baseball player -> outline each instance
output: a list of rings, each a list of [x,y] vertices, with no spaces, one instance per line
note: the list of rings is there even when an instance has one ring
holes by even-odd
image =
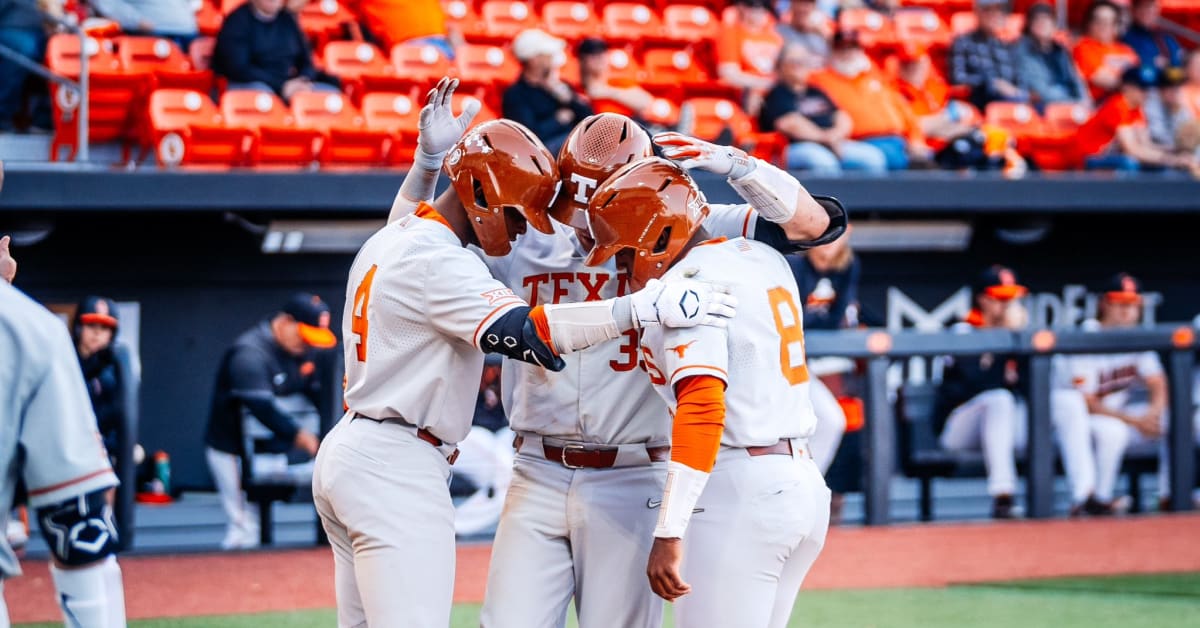
[[[1094,459],[1089,461],[1094,471],[1094,493],[1084,503],[1076,505],[1071,514],[1109,515],[1120,509],[1114,505],[1114,493],[1124,454],[1128,448],[1145,443],[1158,443],[1160,456],[1159,483],[1160,496],[1169,494],[1167,452],[1163,436],[1167,418],[1168,388],[1162,365],[1155,351],[1071,356],[1067,360],[1072,381],[1084,397],[1090,418],[1092,448],[1085,449]],[[1118,329],[1135,327],[1140,319],[1142,299],[1139,282],[1129,274],[1121,273],[1113,278],[1100,299],[1099,328]]]
[[[630,564],[645,563],[657,510],[648,507],[662,492],[670,416],[641,373],[635,331],[621,339],[563,357],[567,368],[557,374],[509,359],[502,379],[504,402],[512,427],[519,434],[512,483],[495,541],[482,619],[486,627],[562,626],[572,597],[581,626],[659,626],[662,602],[636,579],[624,577]],[[517,238],[507,257],[482,256],[492,273],[531,304],[609,298],[630,292],[625,279],[611,262],[599,268],[584,267],[583,258],[591,244],[583,211],[593,190],[621,165],[650,156],[653,147],[644,131],[625,116],[603,114],[587,118],[574,128],[558,158],[562,189],[549,213],[555,218],[553,235],[532,230]],[[808,240],[844,226],[844,214],[833,217],[795,182],[788,204],[770,204],[772,223],[745,205],[720,206],[708,223],[734,236],[750,233],[779,244],[791,239]],[[391,221],[406,214],[432,191],[436,170],[432,165],[411,170],[393,207]],[[759,163],[739,151],[673,135],[678,150],[728,154],[722,173],[728,175],[735,159],[744,169],[743,178]],[[764,163],[762,173],[794,179]],[[433,125],[422,127],[422,134],[438,135],[442,130]],[[414,193],[413,181],[423,181],[424,191]]]
[[[799,292],[787,261],[769,246],[742,238],[710,240],[700,223],[709,210],[706,199],[681,165],[653,157],[620,169],[594,192],[587,212],[595,244],[585,261],[592,266],[614,259],[635,288],[660,276],[728,282],[739,302],[740,316],[724,330],[645,330],[639,347],[649,379],[673,411],[672,446],[664,492],[653,504],[660,509],[647,569],[651,589],[664,599],[676,601],[676,625],[684,627],[785,627],[801,582],[822,548],[829,522],[830,493],[806,443],[817,425],[810,400]]]
[[[24,481],[29,503],[53,557],[50,571],[67,627],[113,628],[126,626],[121,573],[114,554],[118,542],[106,491],[118,484],[96,430],[96,421],[67,329],[57,318],[8,283],[13,273],[3,273],[6,281],[0,281],[0,468],[6,470],[0,490],[0,530],[5,528],[18,481]],[[20,567],[6,540],[0,541],[0,590],[5,579],[20,575]],[[0,270],[15,269],[5,239],[0,244]],[[8,626],[7,611],[0,596],[0,625]]]
[[[350,270],[344,321],[347,415],[328,435],[319,452],[313,482],[315,503],[334,550],[340,626],[445,626],[449,622],[454,569],[454,514],[446,484],[457,444],[469,430],[476,388],[485,351],[559,370],[565,367],[561,356],[648,326],[723,325],[734,302],[709,284],[692,281],[657,283],[623,297],[572,304],[530,304],[491,276],[481,259],[464,247],[471,243],[493,257],[508,254],[512,241],[529,226],[546,233],[553,229],[546,211],[558,186],[557,166],[542,144],[520,125],[502,120],[481,124],[455,143],[444,163],[454,189],[383,228],[363,245]],[[455,128],[459,135],[469,122],[470,109],[456,119],[449,112],[450,95],[457,81],[442,80],[421,114],[422,139],[417,155],[420,170],[441,161],[433,125]],[[411,193],[409,181],[423,178],[407,177],[401,193]]]

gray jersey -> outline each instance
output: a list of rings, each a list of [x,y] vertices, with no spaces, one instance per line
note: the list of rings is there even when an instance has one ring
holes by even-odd
[[[44,308],[5,282],[0,281],[0,463],[5,472],[0,488],[0,530],[5,528],[18,479],[23,480],[29,494],[29,506],[35,509],[117,484],[96,428],[96,421],[66,326]],[[12,577],[20,574],[19,565],[5,538],[0,540],[0,577]]]

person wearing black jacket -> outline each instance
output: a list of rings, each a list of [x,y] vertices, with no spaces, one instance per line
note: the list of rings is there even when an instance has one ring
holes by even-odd
[[[105,297],[90,296],[85,298],[78,304],[72,324],[73,337],[83,376],[97,421],[98,430],[111,459],[118,450],[117,436],[125,415],[125,387],[112,349],[120,326],[115,303]]]
[[[530,29],[520,33],[513,42],[513,53],[523,68],[517,81],[504,92],[502,104],[503,116],[527,127],[539,138],[553,155],[557,155],[568,135],[579,122],[593,114],[590,104],[559,76],[559,70],[565,62],[565,42],[538,29]]]
[[[329,328],[330,312],[328,306],[314,295],[296,294],[272,317],[259,323],[239,337],[223,356],[218,373],[205,439],[208,463],[229,521],[222,547],[226,549],[254,547],[259,541],[259,524],[257,512],[247,506],[241,487],[241,459],[246,453],[243,420],[248,414],[268,429],[274,437],[256,442],[256,452],[285,453],[295,447],[314,457],[318,446],[317,435],[302,428],[286,400],[301,394],[316,408],[322,408],[320,381],[317,376],[315,349],[330,349],[336,345],[336,339]]]
[[[322,74],[315,67],[310,49],[295,15],[284,8],[284,0],[249,0],[226,16],[217,37],[212,63],[215,74],[227,78],[229,90],[246,89],[274,92],[288,102],[295,94],[311,91],[339,91],[332,78]]]

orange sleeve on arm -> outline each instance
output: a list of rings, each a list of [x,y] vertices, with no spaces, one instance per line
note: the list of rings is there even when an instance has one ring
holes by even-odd
[[[539,338],[557,355],[558,353],[552,341],[550,329],[546,313],[542,305],[538,305],[531,309],[528,314],[529,320],[534,323],[535,330]]]
[[[698,375],[683,379],[674,385],[677,404],[673,427],[671,459],[703,472],[711,472],[720,447],[725,415],[725,383],[719,379],[708,375]]]

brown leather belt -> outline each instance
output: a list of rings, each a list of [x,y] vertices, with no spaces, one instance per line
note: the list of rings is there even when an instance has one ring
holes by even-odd
[[[355,412],[354,418],[364,419],[380,423],[387,421],[397,422],[416,429],[416,434],[418,438],[430,444],[435,448],[440,448],[446,444],[443,441],[428,430],[424,428],[419,428],[406,420],[398,417],[390,419],[377,419]],[[453,466],[461,450],[455,448],[453,452],[446,457],[449,464]]]
[[[568,443],[562,446],[553,445],[543,441],[543,452],[546,460],[560,463],[565,467],[573,469],[587,468],[594,469],[613,467],[616,463],[619,447],[586,448],[583,444]],[[646,451],[650,462],[661,462],[669,460],[670,452],[670,446],[647,446]],[[514,442],[514,448],[519,452],[524,440],[522,436],[517,436]]]
[[[751,447],[746,447],[745,449],[749,455],[753,457],[767,455],[793,455],[793,448],[791,439],[782,439],[771,445]],[[803,449],[799,449],[795,452],[803,456],[805,452]]]

